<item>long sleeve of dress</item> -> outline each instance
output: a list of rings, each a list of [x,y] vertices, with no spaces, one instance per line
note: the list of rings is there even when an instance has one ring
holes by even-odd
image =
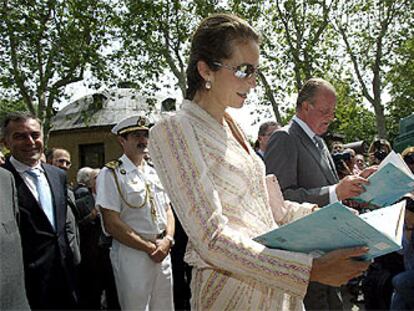
[[[279,226],[291,222],[295,220],[303,217],[312,213],[314,208],[319,207],[315,204],[307,203],[300,203],[292,201],[284,200],[284,198],[277,179],[273,174],[271,174],[266,176],[267,191],[269,198],[269,204],[272,210],[273,217],[276,222]]]
[[[163,185],[165,187],[180,221],[189,237],[192,246],[197,254],[204,263],[214,269],[225,271],[240,278],[252,279],[297,297],[301,297],[305,295],[310,275],[312,259],[307,255],[279,250],[270,249],[252,240],[252,236],[238,230],[229,222],[229,218],[223,214],[222,195],[218,190],[211,171],[211,167],[206,163],[201,150],[202,139],[194,132],[193,125],[185,118],[174,117],[162,121],[151,129],[149,147],[151,156]],[[239,206],[235,213],[243,213],[243,206]]]

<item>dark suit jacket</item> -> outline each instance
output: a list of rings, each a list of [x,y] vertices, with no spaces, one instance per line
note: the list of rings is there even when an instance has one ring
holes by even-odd
[[[314,143],[310,138],[296,122],[291,121],[290,124],[274,132],[269,141],[265,156],[266,170],[267,174],[273,174],[277,177],[285,199],[300,202],[310,202],[323,206],[329,204],[329,193],[328,186],[338,183],[337,172],[330,167],[334,167],[333,160],[329,158],[330,163],[326,161]]]
[[[0,310],[29,310],[24,282],[24,275],[21,244],[21,240],[16,220],[16,215],[18,211],[16,190],[12,174],[4,169],[0,168]]]
[[[20,222],[19,227],[22,240],[23,258],[25,273],[26,290],[30,305],[32,309],[56,309],[73,308],[77,300],[75,288],[73,259],[65,229],[67,209],[67,199],[66,176],[62,170],[46,164],[43,167],[51,189],[55,216],[56,230],[54,230],[42,209],[33,195],[10,161],[6,161],[4,168],[8,169],[15,177],[20,215]]]

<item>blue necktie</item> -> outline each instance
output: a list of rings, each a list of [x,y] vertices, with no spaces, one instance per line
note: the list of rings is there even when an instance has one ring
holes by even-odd
[[[55,229],[54,213],[51,192],[45,176],[42,179],[41,171],[38,169],[31,169],[26,171],[29,175],[33,177],[41,206],[52,226]]]

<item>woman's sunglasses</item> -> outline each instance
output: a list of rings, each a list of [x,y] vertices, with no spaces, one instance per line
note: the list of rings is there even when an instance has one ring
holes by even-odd
[[[250,64],[244,64],[237,66],[232,66],[220,63],[221,62],[214,62],[213,64],[220,67],[233,71],[235,77],[241,79],[248,79],[252,77],[258,70],[258,68]]]

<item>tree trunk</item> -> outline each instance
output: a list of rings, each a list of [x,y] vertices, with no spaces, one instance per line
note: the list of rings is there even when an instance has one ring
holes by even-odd
[[[272,89],[271,88],[266,78],[262,72],[258,71],[258,75],[265,89],[265,93],[267,98],[271,103],[272,107],[276,120],[279,124],[282,124],[282,120],[278,107],[278,105],[273,95]]]
[[[374,100],[373,104],[375,113],[376,121],[376,125],[379,137],[382,138],[387,138],[387,130],[386,132],[385,122],[384,109],[382,105],[381,100],[379,97],[375,97]]]

